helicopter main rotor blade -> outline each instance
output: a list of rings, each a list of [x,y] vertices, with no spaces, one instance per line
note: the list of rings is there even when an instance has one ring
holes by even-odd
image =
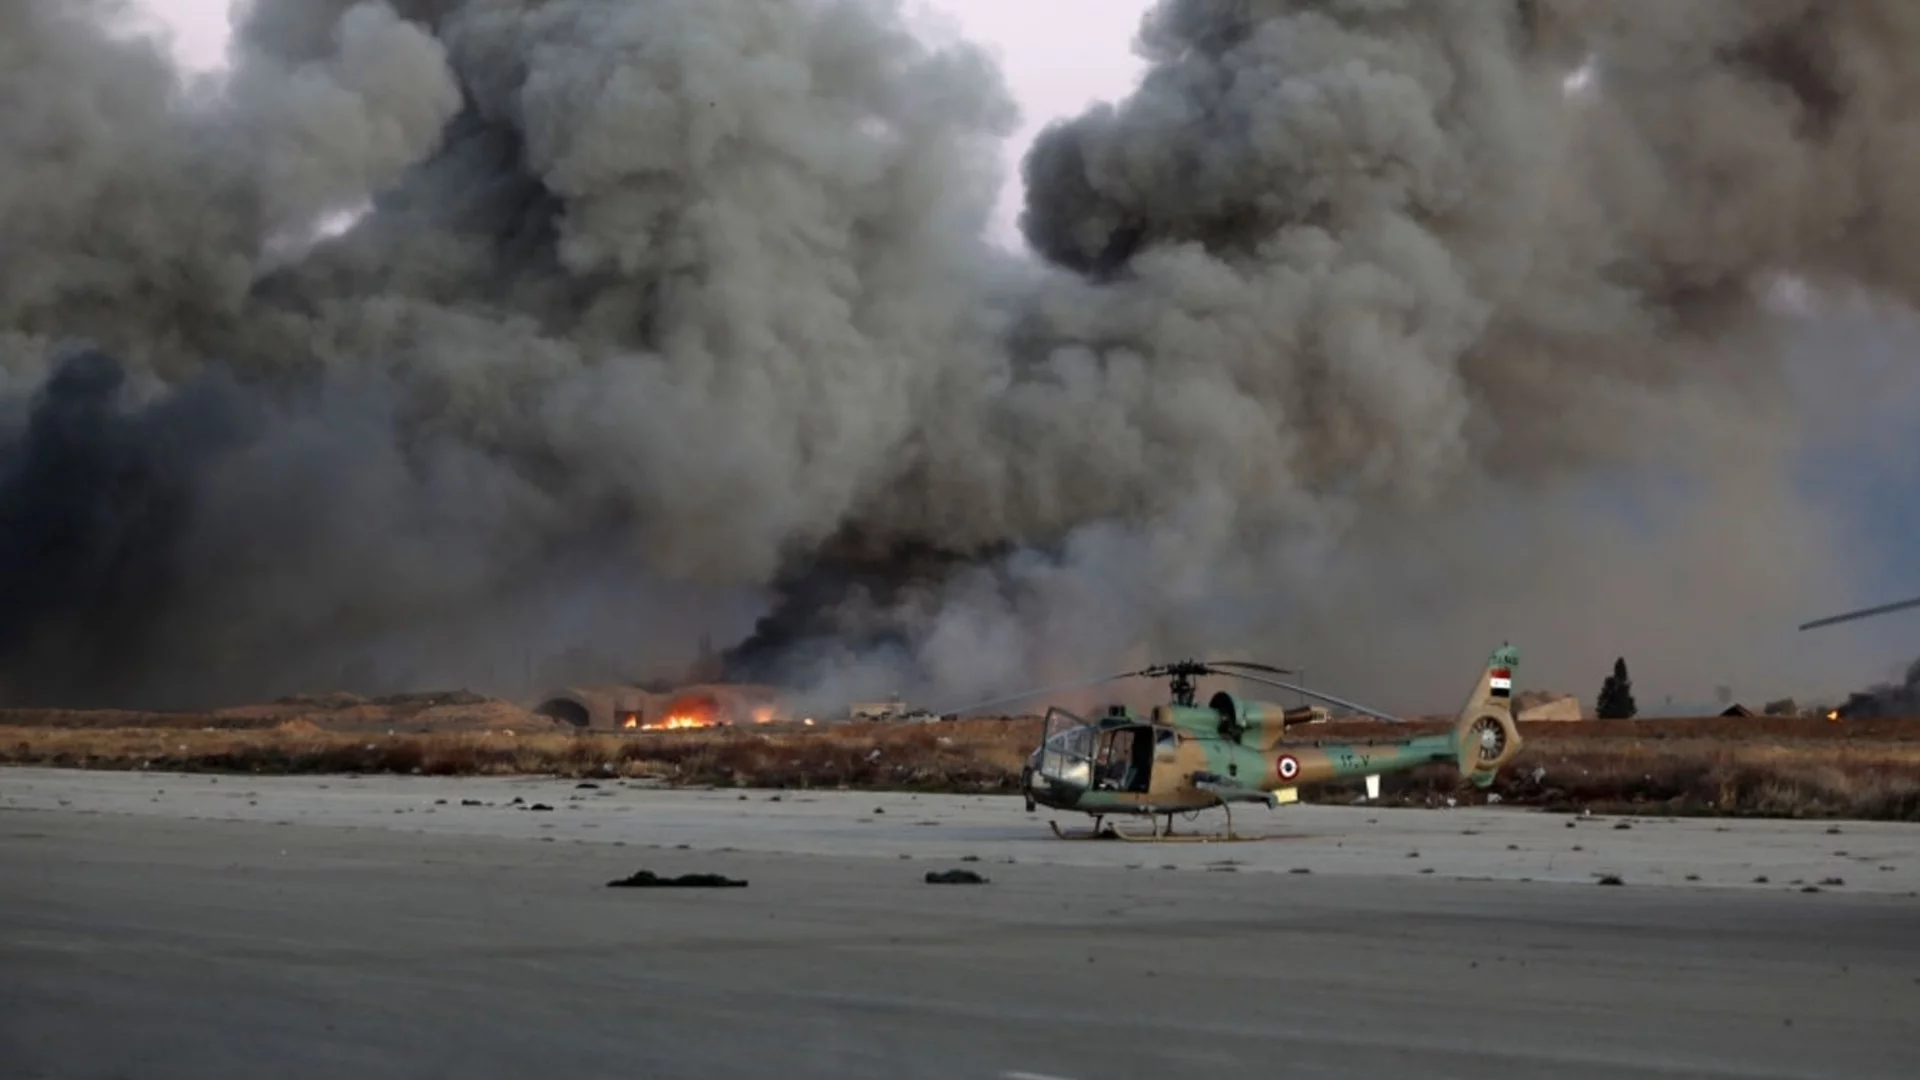
[[[1295,692],[1385,721],[1395,723],[1407,723],[1403,718],[1380,712],[1359,704],[1279,680],[1268,679],[1237,672],[1226,672],[1231,676]]]
[[[941,711],[935,715],[958,715],[978,709],[1021,700],[1045,694],[1054,693],[1094,686],[1140,675],[1139,671],[1130,671],[1096,678],[1032,689],[1015,694],[970,704],[961,708]]]
[[[1242,667],[1282,675],[1296,675],[1300,673],[1292,669],[1287,669],[1259,662],[1239,661],[1220,661],[1204,662],[1207,666],[1218,667]]]
[[[1904,610],[1915,607],[1920,607],[1920,597],[1853,611],[1827,617],[1803,624],[1798,629],[1802,631]]]

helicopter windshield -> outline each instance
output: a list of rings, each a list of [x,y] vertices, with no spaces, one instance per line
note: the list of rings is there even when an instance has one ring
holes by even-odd
[[[1096,728],[1074,715],[1057,707],[1049,710],[1037,768],[1039,774],[1055,782],[1084,789],[1091,785]]]

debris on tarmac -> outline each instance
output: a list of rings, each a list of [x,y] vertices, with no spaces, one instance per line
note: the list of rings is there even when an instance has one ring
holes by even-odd
[[[675,877],[663,877],[649,870],[639,870],[629,877],[606,882],[608,887],[643,888],[663,888],[688,887],[711,888],[746,887],[749,883],[744,880],[731,879],[719,874],[686,874]]]
[[[925,876],[925,882],[929,884],[988,884],[988,879],[972,871],[960,869],[945,871],[928,871]]]

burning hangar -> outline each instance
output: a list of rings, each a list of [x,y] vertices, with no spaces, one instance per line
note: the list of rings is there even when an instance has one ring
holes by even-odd
[[[546,695],[532,711],[582,731],[608,732],[631,731],[656,731],[770,724],[782,719],[778,691],[768,686],[721,684],[699,684],[656,693],[636,686],[583,687],[559,690]]]

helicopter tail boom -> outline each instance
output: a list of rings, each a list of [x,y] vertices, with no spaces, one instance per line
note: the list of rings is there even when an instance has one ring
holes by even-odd
[[[1452,735],[1453,753],[1460,772],[1479,788],[1491,786],[1498,773],[1519,751],[1522,741],[1513,718],[1513,672],[1519,661],[1518,650],[1508,644],[1494,651],[1458,716]]]

